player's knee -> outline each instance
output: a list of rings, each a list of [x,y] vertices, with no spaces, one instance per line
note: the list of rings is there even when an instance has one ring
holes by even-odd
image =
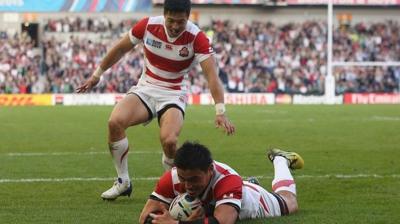
[[[292,200],[289,204],[288,202],[288,206],[289,214],[290,214],[294,213],[298,211],[298,204],[296,199]]]
[[[125,123],[121,120],[120,119],[110,118],[108,121],[108,126],[110,131],[121,130],[121,129],[123,130],[125,129],[124,124]]]
[[[281,191],[277,193],[284,199],[284,200],[287,206],[287,207],[289,214],[291,214],[297,212],[298,210],[297,196],[291,192],[287,191]]]
[[[287,205],[289,213],[290,214],[294,213],[298,211],[298,206],[296,194],[295,196],[293,193],[289,192],[285,195],[285,201]]]
[[[161,143],[164,149],[165,150],[169,151],[171,150],[175,150],[178,139],[178,137],[176,135],[172,134],[167,134],[169,135],[161,136]]]

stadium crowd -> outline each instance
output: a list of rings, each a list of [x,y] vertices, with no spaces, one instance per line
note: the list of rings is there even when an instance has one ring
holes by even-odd
[[[228,21],[214,21],[204,29],[212,41],[218,61],[219,75],[228,92],[260,92],[312,94],[322,94],[324,90],[324,77],[327,71],[326,60],[327,56],[326,47],[327,28],[325,22],[309,21],[301,23],[289,23],[281,26],[268,22],[253,22],[249,24],[233,24]],[[126,19],[115,25],[106,19],[84,19],[77,17],[49,21],[44,27],[44,34],[38,48],[33,48],[34,44],[26,34],[9,36],[4,32],[0,32],[0,93],[72,93],[91,73],[113,41],[118,40],[114,36],[126,33],[135,21]],[[334,29],[333,61],[400,61],[400,25],[392,20],[373,24],[358,23],[352,26]],[[399,92],[400,78],[400,67],[335,67],[334,72],[336,79],[336,90],[338,94],[348,92]],[[143,60],[140,51],[133,51],[118,64],[106,72],[101,83],[92,91],[104,93],[126,92],[131,85],[137,83],[142,69]],[[187,84],[192,94],[207,92],[207,82],[197,66],[190,71]],[[106,38],[83,38],[76,33],[110,33]],[[68,33],[71,37],[67,40],[56,39],[58,33]]]

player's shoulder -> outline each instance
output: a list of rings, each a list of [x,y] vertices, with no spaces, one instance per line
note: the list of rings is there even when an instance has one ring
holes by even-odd
[[[226,164],[215,161],[214,162],[214,176],[212,182],[214,183],[212,184],[214,188],[222,187],[225,188],[229,188],[230,186],[234,186],[242,182],[242,178],[241,177],[234,169],[227,165]]]
[[[148,18],[148,24],[155,25],[163,25],[164,23],[164,16],[151,16],[146,18]]]
[[[202,31],[196,24],[189,20],[188,21],[186,27],[186,32],[192,33],[191,34],[196,36],[198,34],[202,32]]]
[[[226,164],[221,162],[216,161],[215,160],[213,164],[214,166],[214,170],[222,175],[235,175],[239,176],[239,175],[233,168]]]

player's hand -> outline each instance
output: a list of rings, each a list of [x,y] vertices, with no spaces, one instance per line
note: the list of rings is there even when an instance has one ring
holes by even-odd
[[[226,114],[222,114],[220,115],[216,115],[215,122],[216,128],[220,128],[220,127],[224,129],[224,131],[228,134],[226,135],[230,135],[234,134],[235,130],[235,127],[229,120],[225,115]]]
[[[152,223],[155,224],[178,224],[179,222],[177,220],[173,219],[166,208],[162,207],[162,214],[156,215],[158,214],[151,213],[149,214],[152,219]]]
[[[188,218],[186,221],[193,221],[199,219],[201,219],[205,217],[205,213],[203,208],[204,207],[200,206],[199,207],[192,211],[192,213]]]
[[[85,83],[76,89],[76,92],[79,93],[83,93],[88,91],[98,84],[98,83],[100,80],[101,79],[93,76],[91,76]]]

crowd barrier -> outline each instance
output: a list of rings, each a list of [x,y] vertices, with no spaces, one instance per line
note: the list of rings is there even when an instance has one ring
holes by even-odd
[[[62,105],[66,106],[85,105],[114,105],[123,98],[125,94],[121,94],[115,93],[117,94],[0,94],[0,106],[47,106]],[[236,93],[225,94],[225,103],[233,105],[263,105],[286,104],[325,104],[326,100],[324,96],[315,96],[294,95],[284,94],[262,93],[248,93],[244,94]],[[347,94],[335,96],[334,104],[400,104],[400,93],[391,94],[379,93],[364,93],[360,94],[346,93]],[[197,95],[189,94],[187,97],[187,103],[191,105],[207,105],[214,104],[213,100],[210,94],[201,94]]]

